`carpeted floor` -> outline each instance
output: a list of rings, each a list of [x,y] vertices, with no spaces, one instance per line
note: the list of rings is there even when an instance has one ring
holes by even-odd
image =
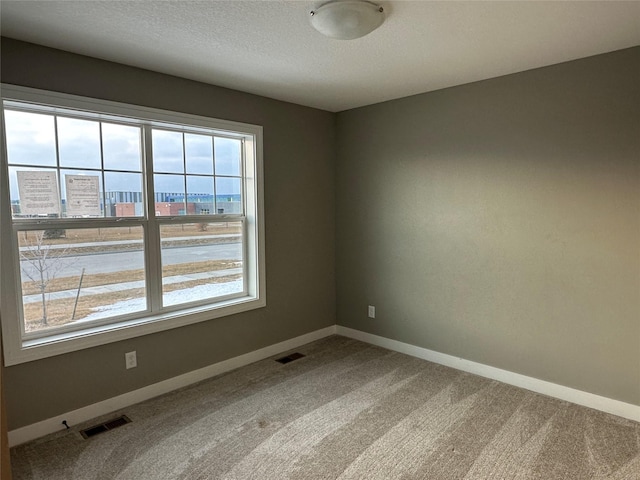
[[[77,432],[96,421],[12,449],[14,479],[105,479],[254,479],[258,480],[285,479],[426,479],[433,480],[476,479],[576,479],[640,480],[640,424],[335,335],[296,350],[308,356],[287,364],[266,360],[117,412],[128,416],[133,422],[86,440]]]

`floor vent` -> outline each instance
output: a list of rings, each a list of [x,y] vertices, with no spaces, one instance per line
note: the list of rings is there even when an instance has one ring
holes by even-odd
[[[90,427],[79,432],[85,439],[87,439],[96,435],[116,428],[131,422],[131,420],[126,416],[124,415],[108,421],[104,423]]]
[[[275,360],[278,362],[285,364],[301,358],[305,357],[305,355],[296,352],[281,358]]]

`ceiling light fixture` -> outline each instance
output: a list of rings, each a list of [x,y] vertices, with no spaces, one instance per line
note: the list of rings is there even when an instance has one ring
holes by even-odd
[[[385,19],[383,7],[366,0],[333,0],[319,6],[310,12],[310,22],[315,29],[324,35],[335,39],[348,40],[365,36],[380,26]]]

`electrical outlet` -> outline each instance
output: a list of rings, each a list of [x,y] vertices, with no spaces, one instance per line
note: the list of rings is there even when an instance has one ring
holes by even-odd
[[[368,317],[371,318],[375,318],[375,306],[369,305],[368,308]]]
[[[126,369],[134,368],[137,367],[137,360],[136,351],[132,351],[132,352],[125,353],[125,357]]]

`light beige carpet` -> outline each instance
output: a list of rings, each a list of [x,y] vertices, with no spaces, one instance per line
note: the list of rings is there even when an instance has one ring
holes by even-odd
[[[15,479],[133,479],[254,479],[258,480],[285,479],[427,479],[431,480],[478,479],[577,479],[640,480],[640,424],[341,337],[335,336],[296,349],[308,356],[283,366],[271,358],[201,383],[119,411],[132,419],[132,423],[85,440],[77,431],[96,422],[91,422],[12,449],[12,460]]]

